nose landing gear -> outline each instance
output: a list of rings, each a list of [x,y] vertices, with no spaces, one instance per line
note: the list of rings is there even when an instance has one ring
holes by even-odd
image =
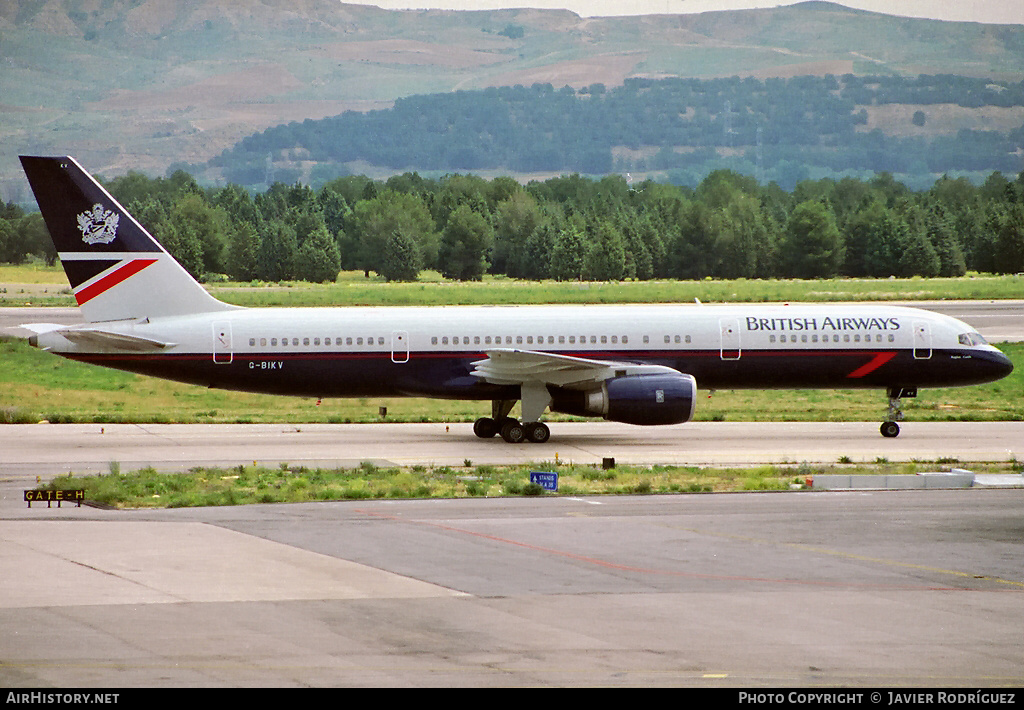
[[[887,395],[889,399],[889,407],[887,415],[887,421],[883,422],[880,428],[880,432],[883,437],[890,438],[894,438],[898,436],[900,432],[900,428],[897,422],[902,421],[904,417],[901,405],[901,400],[903,397],[912,398],[917,396],[917,388],[909,388],[891,387],[887,389]]]

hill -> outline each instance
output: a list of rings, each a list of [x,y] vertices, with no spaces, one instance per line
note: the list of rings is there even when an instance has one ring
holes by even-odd
[[[393,11],[326,0],[106,0],[10,0],[0,5],[0,45],[3,49],[0,79],[0,199],[27,198],[16,155],[21,152],[70,152],[93,169],[113,176],[134,169],[162,175],[175,162],[204,163],[245,136],[284,123],[390,107],[396,99],[416,94],[549,83],[556,87],[621,86],[627,79],[860,75],[959,74],[1011,82],[1024,79],[1024,27],[909,19],[851,10],[835,4],[814,2],[775,9],[681,15],[603,18],[583,18],[565,11],[515,10],[481,12]],[[1011,129],[1022,122],[1013,111],[957,110],[930,118],[930,130]],[[869,121],[881,130],[905,130],[906,118],[889,109],[871,113]]]

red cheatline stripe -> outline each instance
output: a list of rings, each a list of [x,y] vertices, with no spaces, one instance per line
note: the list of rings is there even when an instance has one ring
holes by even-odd
[[[894,358],[898,354],[894,351],[880,352],[871,353],[875,356],[869,362],[857,369],[847,375],[847,378],[860,378],[874,371]]]
[[[87,287],[81,290],[75,294],[77,302],[81,305],[127,279],[157,261],[157,259],[134,259]]]

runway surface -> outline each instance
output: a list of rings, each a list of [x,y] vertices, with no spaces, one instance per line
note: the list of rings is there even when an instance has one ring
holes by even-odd
[[[113,449],[126,468],[133,455],[184,464],[221,456],[251,458],[279,451],[294,463],[318,457],[411,461],[486,460],[485,451],[551,459],[549,448],[477,440],[466,426],[446,431],[439,425],[328,425],[309,428],[126,426],[26,425],[0,427],[3,474],[0,523],[0,679],[2,687],[311,686],[887,686],[1018,687],[1023,683],[1024,489],[827,492],[569,498],[350,502],[145,511],[26,507],[20,492],[34,483],[39,460],[94,461],[102,469]],[[580,457],[665,455],[712,461],[814,458],[831,462],[841,451],[859,459],[884,451],[890,460],[944,455],[1005,457],[1024,440],[1024,424],[909,424],[898,440],[881,439],[875,425],[696,424],[672,427],[656,441],[634,435],[648,430],[605,423],[558,425],[560,442],[546,445]]]
[[[498,438],[482,440],[473,435],[471,424],[247,424],[243,425],[173,424],[33,424],[0,426],[0,493],[5,487],[65,473],[106,473],[115,461],[122,472],[150,466],[163,470],[185,470],[194,466],[232,466],[256,462],[273,467],[283,463],[325,468],[354,467],[367,460],[381,466],[462,466],[467,459],[474,464],[514,464],[558,460],[569,463],[600,464],[608,456],[620,463],[699,465],[758,465],[764,463],[836,463],[841,456],[854,461],[934,461],[939,459],[967,461],[1007,461],[1014,457],[1024,460],[1024,422],[972,422],[952,423],[904,422],[900,437],[888,440],[879,434],[877,423],[755,423],[699,422],[667,427],[640,427],[609,422],[552,423],[552,436],[548,443],[511,445]]]
[[[782,687],[899,686],[980,688],[1023,685],[1024,490],[994,490],[698,495],[632,497],[350,502],[125,512],[80,508],[0,509],[0,678],[1,687],[318,686],[661,686]]]

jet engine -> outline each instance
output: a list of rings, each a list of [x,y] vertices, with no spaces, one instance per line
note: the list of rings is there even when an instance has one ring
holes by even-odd
[[[697,396],[697,388],[694,376],[682,373],[633,375],[617,377],[606,380],[598,387],[588,390],[577,390],[561,387],[548,387],[553,400],[550,406],[552,411],[582,416],[600,416],[607,420],[638,425],[663,425],[683,423],[693,418]]]

